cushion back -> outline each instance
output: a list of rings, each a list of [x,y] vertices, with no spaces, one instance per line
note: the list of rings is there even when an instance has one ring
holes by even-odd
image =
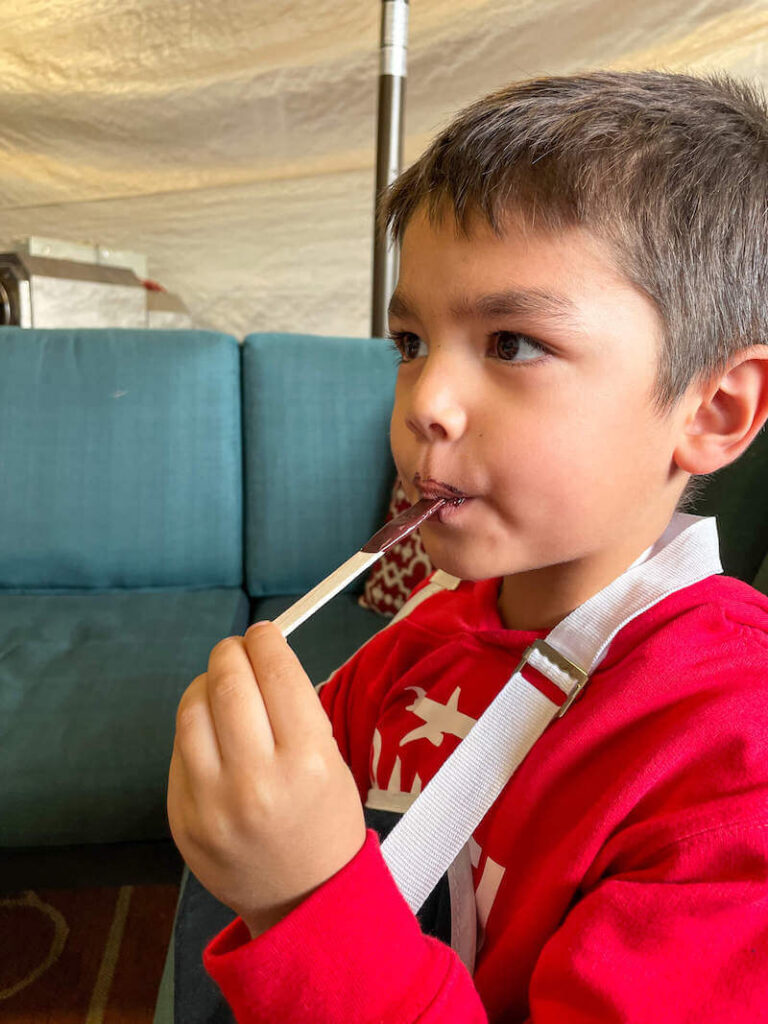
[[[109,329],[28,329],[0,328],[0,587],[4,592],[157,587],[225,587],[242,585],[242,456],[240,404],[240,355],[238,341],[229,335],[202,331]]]
[[[250,334],[243,344],[243,403],[245,454],[245,570],[247,590],[252,597],[304,593],[360,548],[382,524],[395,471],[389,445],[389,426],[397,369],[396,356],[383,339],[280,334]],[[362,592],[365,573],[344,589],[352,594]]]

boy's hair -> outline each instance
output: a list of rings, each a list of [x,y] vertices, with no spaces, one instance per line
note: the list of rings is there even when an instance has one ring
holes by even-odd
[[[524,229],[557,232],[579,224],[610,243],[619,272],[654,301],[663,325],[663,339],[651,402],[659,417],[668,414],[692,382],[699,384],[724,373],[729,359],[741,349],[768,341],[768,104],[759,87],[720,71],[701,77],[654,70],[628,72],[603,71],[531,79],[508,86],[466,107],[381,197],[378,226],[400,242],[409,220],[422,202],[433,224],[451,207],[461,231],[468,235],[471,216],[479,214],[500,235],[506,211],[519,213]],[[679,511],[693,506],[710,475],[691,476],[677,504]]]

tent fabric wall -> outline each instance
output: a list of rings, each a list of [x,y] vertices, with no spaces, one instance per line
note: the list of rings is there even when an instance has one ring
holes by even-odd
[[[278,4],[252,0],[16,0],[0,12],[0,247],[26,235],[41,235],[146,252],[150,274],[184,299],[197,326],[243,335],[251,331],[291,331],[360,336],[369,334],[376,105],[380,5],[377,1],[289,0]],[[768,86],[768,5],[730,0],[647,0],[411,0],[406,119],[405,162],[410,163],[458,108],[493,89],[520,78],[601,68],[658,68],[699,73],[720,68]]]

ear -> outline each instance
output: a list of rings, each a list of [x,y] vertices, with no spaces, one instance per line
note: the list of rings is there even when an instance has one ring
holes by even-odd
[[[685,400],[688,410],[673,457],[678,467],[692,475],[708,474],[734,461],[745,451],[768,418],[768,345],[757,345],[740,351],[731,361],[727,370],[723,376],[695,388]]]

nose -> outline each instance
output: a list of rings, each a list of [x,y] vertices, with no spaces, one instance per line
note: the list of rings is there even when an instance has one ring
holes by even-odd
[[[420,361],[421,365],[417,376],[406,383],[405,408],[405,423],[416,436],[428,440],[455,440],[462,435],[466,428],[467,418],[467,366],[462,367],[459,360],[437,351]]]

